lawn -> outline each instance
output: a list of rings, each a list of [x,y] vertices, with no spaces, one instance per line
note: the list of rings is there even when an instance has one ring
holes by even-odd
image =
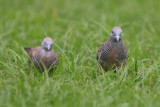
[[[0,0],[0,107],[12,106],[13,107],[25,107],[29,106],[36,107],[54,107],[73,107],[116,107],[114,106],[123,107],[160,107],[160,50],[160,16],[159,12],[160,8],[159,4],[160,4],[159,0],[79,0],[4,0]],[[109,39],[110,34],[114,26],[121,26],[123,30],[123,41],[128,48],[129,56],[128,64],[117,73],[113,73],[112,71],[106,73],[98,68],[98,64],[96,58],[97,51],[100,45]],[[60,64],[57,70],[50,77],[45,73],[41,74],[35,69],[35,75],[30,74],[31,69],[28,64],[28,55],[23,48],[26,47],[41,45],[42,39],[47,36],[53,37],[54,45],[53,47],[60,57]]]

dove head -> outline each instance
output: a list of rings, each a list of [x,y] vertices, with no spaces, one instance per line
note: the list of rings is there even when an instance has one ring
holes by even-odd
[[[121,40],[123,35],[122,36],[122,31],[121,27],[115,27],[112,29],[111,38],[112,39],[118,42],[119,41]]]
[[[44,38],[44,39],[42,43],[42,48],[46,50],[47,51],[48,51],[52,50],[53,42],[52,38],[48,37]]]

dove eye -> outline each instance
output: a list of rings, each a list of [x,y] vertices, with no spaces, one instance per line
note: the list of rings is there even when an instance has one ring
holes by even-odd
[[[112,32],[113,34],[113,29]]]

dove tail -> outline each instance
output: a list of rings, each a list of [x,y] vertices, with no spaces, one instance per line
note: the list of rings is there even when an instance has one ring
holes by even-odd
[[[23,48],[29,53],[30,53],[32,48],[31,48],[25,47],[27,48]]]

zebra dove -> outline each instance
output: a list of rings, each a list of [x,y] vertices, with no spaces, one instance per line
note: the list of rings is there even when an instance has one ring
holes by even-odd
[[[44,38],[44,39],[42,43],[42,46],[33,47],[25,48],[24,49],[29,53],[29,57],[28,61],[31,65],[32,61],[34,65],[40,72],[44,72],[45,69],[50,69],[49,72],[50,73],[52,73],[55,69],[56,71],[56,69],[59,64],[59,59],[57,53],[52,49],[53,43],[53,42],[52,38],[48,37]]]
[[[97,59],[102,68],[106,71],[113,69],[114,71],[117,68],[119,68],[125,65],[126,65],[128,58],[128,53],[127,48],[123,42],[122,41],[122,29],[119,27],[114,27],[112,30],[111,37],[110,35],[110,40],[109,40],[102,44],[98,50],[97,57]]]

